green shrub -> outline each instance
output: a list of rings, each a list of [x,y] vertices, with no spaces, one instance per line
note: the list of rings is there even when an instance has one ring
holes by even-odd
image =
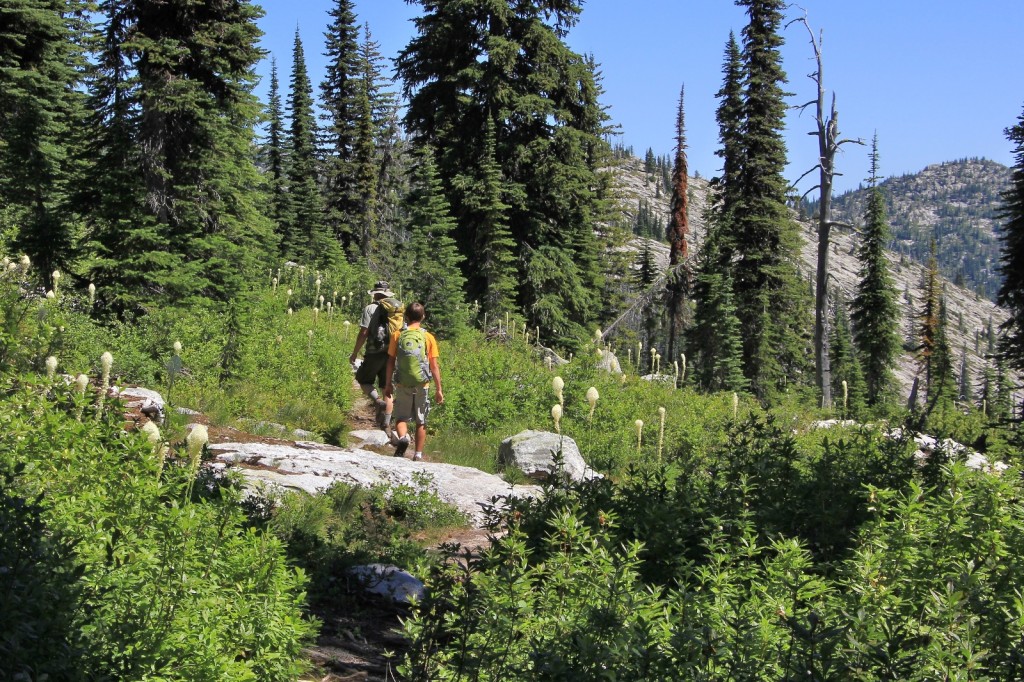
[[[16,541],[15,553],[35,552],[40,592],[66,590],[68,598],[32,605],[43,613],[23,613],[40,624],[31,650],[62,662],[73,651],[76,674],[82,679],[284,680],[293,678],[300,669],[299,652],[314,628],[302,615],[304,576],[286,565],[282,544],[270,535],[246,529],[235,486],[223,485],[203,489],[195,499],[188,496],[192,467],[169,465],[162,468],[154,449],[141,435],[123,433],[116,405],[96,420],[88,413],[81,423],[72,416],[77,397],[59,386],[51,390],[52,400],[31,386],[20,387],[7,381],[0,404],[0,469],[9,472],[5,509],[11,499],[34,500],[28,512],[21,514],[22,537]],[[25,575],[0,571],[0,594],[8,593]],[[63,582],[71,566],[75,580],[70,586]]]

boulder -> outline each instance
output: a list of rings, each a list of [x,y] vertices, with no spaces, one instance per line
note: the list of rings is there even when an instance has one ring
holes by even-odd
[[[556,472],[555,453],[562,451],[562,470],[567,477],[574,481],[585,480],[599,476],[589,468],[581,455],[577,445],[573,439],[556,433],[542,431],[526,430],[503,441],[499,448],[499,465],[517,469],[532,479],[542,481],[547,479]]]
[[[597,360],[596,367],[597,369],[606,371],[615,374],[622,374],[622,370],[619,362],[615,354],[609,350],[599,350],[600,355]]]
[[[165,402],[160,393],[146,388],[133,386],[121,389],[118,397],[123,401],[128,412],[138,412],[158,424],[162,424],[164,420],[165,408]]]
[[[361,430],[353,430],[348,433],[349,440],[358,448],[362,448],[368,445],[381,447],[390,445],[390,442],[387,433],[379,429],[365,429]]]
[[[424,583],[414,576],[396,566],[381,564],[371,564],[352,567],[347,573],[361,584],[366,592],[381,596],[393,602],[408,605],[414,599],[418,602],[423,600],[425,592]]]
[[[676,380],[675,375],[663,374],[647,374],[640,377],[642,380],[652,382],[658,382],[675,386]]]
[[[553,350],[544,346],[538,346],[536,351],[540,357],[541,361],[547,366],[549,362],[551,367],[561,366],[569,364],[569,361],[561,357]]]

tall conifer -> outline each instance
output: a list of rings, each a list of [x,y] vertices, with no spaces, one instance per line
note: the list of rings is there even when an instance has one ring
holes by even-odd
[[[239,290],[245,277],[273,248],[272,224],[262,213],[261,184],[253,158],[253,125],[259,114],[259,104],[251,94],[258,58],[258,8],[246,3],[169,3],[152,0],[112,0],[101,5],[106,18],[103,45],[97,57],[98,76],[94,82],[95,122],[91,177],[82,195],[93,227],[95,257],[88,270],[107,302],[120,311],[143,308],[154,298],[185,299],[196,296],[227,300]]]
[[[267,170],[270,188],[270,216],[275,222],[275,227],[280,235],[281,225],[286,222],[286,215],[290,208],[286,187],[285,164],[286,160],[284,123],[278,73],[276,59],[272,58],[271,65],[267,114],[268,122],[268,134],[266,156]]]
[[[871,405],[879,404],[894,389],[894,369],[900,349],[900,311],[896,302],[897,293],[888,269],[886,249],[890,236],[882,191],[878,184],[878,142],[876,133],[872,146],[868,204],[857,254],[860,262],[859,281],[851,307],[855,342],[864,372],[867,402]]]
[[[74,218],[68,206],[68,194],[75,179],[75,165],[71,146],[77,137],[84,111],[80,84],[84,68],[82,56],[83,28],[79,15],[85,9],[85,3],[51,0],[6,0],[0,16],[0,183],[0,229],[15,227],[13,247],[29,256],[41,280],[48,282],[50,273],[56,268],[65,269],[74,258]]]
[[[1005,130],[1006,137],[1015,145],[1013,151],[1015,162],[1010,186],[1003,196],[1001,217],[1004,221],[1001,232],[1002,247],[1000,260],[1003,280],[998,296],[998,303],[1009,311],[1009,317],[1001,326],[1002,334],[999,349],[1008,364],[1018,370],[1024,370],[1024,112],[1015,125]]]
[[[667,236],[670,246],[670,257],[669,264],[671,271],[668,283],[668,357],[675,357],[677,337],[681,335],[685,300],[690,288],[690,275],[687,264],[689,231],[688,208],[688,167],[686,153],[684,89],[680,89],[676,126],[676,152],[672,175],[672,194],[670,212],[670,220],[667,232]]]
[[[796,224],[790,217],[786,202],[788,184],[782,175],[786,164],[786,150],[782,135],[786,108],[782,86],[786,81],[779,50],[784,41],[778,31],[784,6],[782,0],[737,0],[737,4],[747,8],[749,22],[744,31],[743,57],[745,69],[743,119],[741,141],[743,156],[737,209],[733,215],[734,283],[744,346],[744,369],[753,389],[760,398],[769,398],[792,382],[807,382],[810,347],[809,296],[798,275],[800,238]]]
[[[454,334],[466,321],[468,316],[463,291],[464,281],[458,268],[462,260],[452,235],[455,226],[429,146],[420,151],[411,190],[407,200],[410,219],[409,226],[410,239],[404,253],[408,261],[404,278],[405,288],[414,293],[428,310],[430,327],[442,336]]]
[[[439,169],[458,224],[457,240],[463,250],[471,298],[480,298],[485,290],[480,254],[471,250],[491,226],[477,223],[467,208],[468,194],[478,190],[455,180],[480,159],[486,143],[487,120],[495,123],[495,158],[501,168],[506,186],[507,222],[518,248],[519,301],[531,325],[572,337],[597,316],[601,274],[594,223],[600,210],[601,183],[598,172],[604,116],[596,100],[598,89],[593,62],[571,51],[562,40],[582,9],[574,3],[517,3],[482,0],[420,0],[425,13],[416,19],[417,34],[397,58],[397,69],[410,99],[405,122],[418,144],[430,144],[437,149]]]
[[[933,381],[935,377],[937,344],[939,340],[940,306],[942,297],[937,265],[935,240],[931,239],[930,256],[922,276],[921,286],[923,299],[917,317],[917,341],[916,352],[920,371],[923,375],[923,384],[926,395],[931,396],[933,392]]]
[[[329,12],[332,21],[325,35],[326,76],[320,86],[324,125],[321,131],[324,162],[325,187],[324,191],[325,221],[331,232],[345,247],[357,250],[365,256],[368,249],[368,239],[364,238],[364,223],[365,203],[358,193],[359,162],[356,149],[362,112],[361,89],[362,71],[359,50],[359,31],[352,0],[334,0],[334,5]]]
[[[325,223],[324,204],[318,181],[318,168],[316,150],[316,126],[313,108],[312,89],[307,72],[303,45],[297,28],[294,39],[292,72],[290,84],[289,109],[290,122],[287,171],[290,205],[282,231],[282,249],[285,257],[306,265],[324,267],[333,264],[340,256],[339,242]]]

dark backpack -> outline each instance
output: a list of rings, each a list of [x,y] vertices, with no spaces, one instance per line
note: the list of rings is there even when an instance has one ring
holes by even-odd
[[[377,307],[372,316],[367,331],[367,346],[366,353],[371,354],[381,353],[387,351],[392,333],[400,330],[403,324],[405,307],[399,300],[391,298],[386,298],[377,302]]]

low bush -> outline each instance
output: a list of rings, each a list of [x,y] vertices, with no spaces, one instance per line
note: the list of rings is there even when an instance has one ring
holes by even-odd
[[[0,593],[7,601],[0,627],[0,659],[31,679],[59,678],[70,668],[76,679],[281,680],[293,678],[300,669],[299,654],[314,628],[302,615],[305,578],[287,565],[282,544],[273,536],[247,529],[235,485],[192,486],[193,466],[167,464],[143,435],[123,433],[117,405],[103,411],[97,420],[87,409],[81,421],[75,420],[76,403],[86,399],[60,385],[28,384],[7,376],[0,388],[0,467],[5,479],[0,518],[12,532],[0,534]]]

